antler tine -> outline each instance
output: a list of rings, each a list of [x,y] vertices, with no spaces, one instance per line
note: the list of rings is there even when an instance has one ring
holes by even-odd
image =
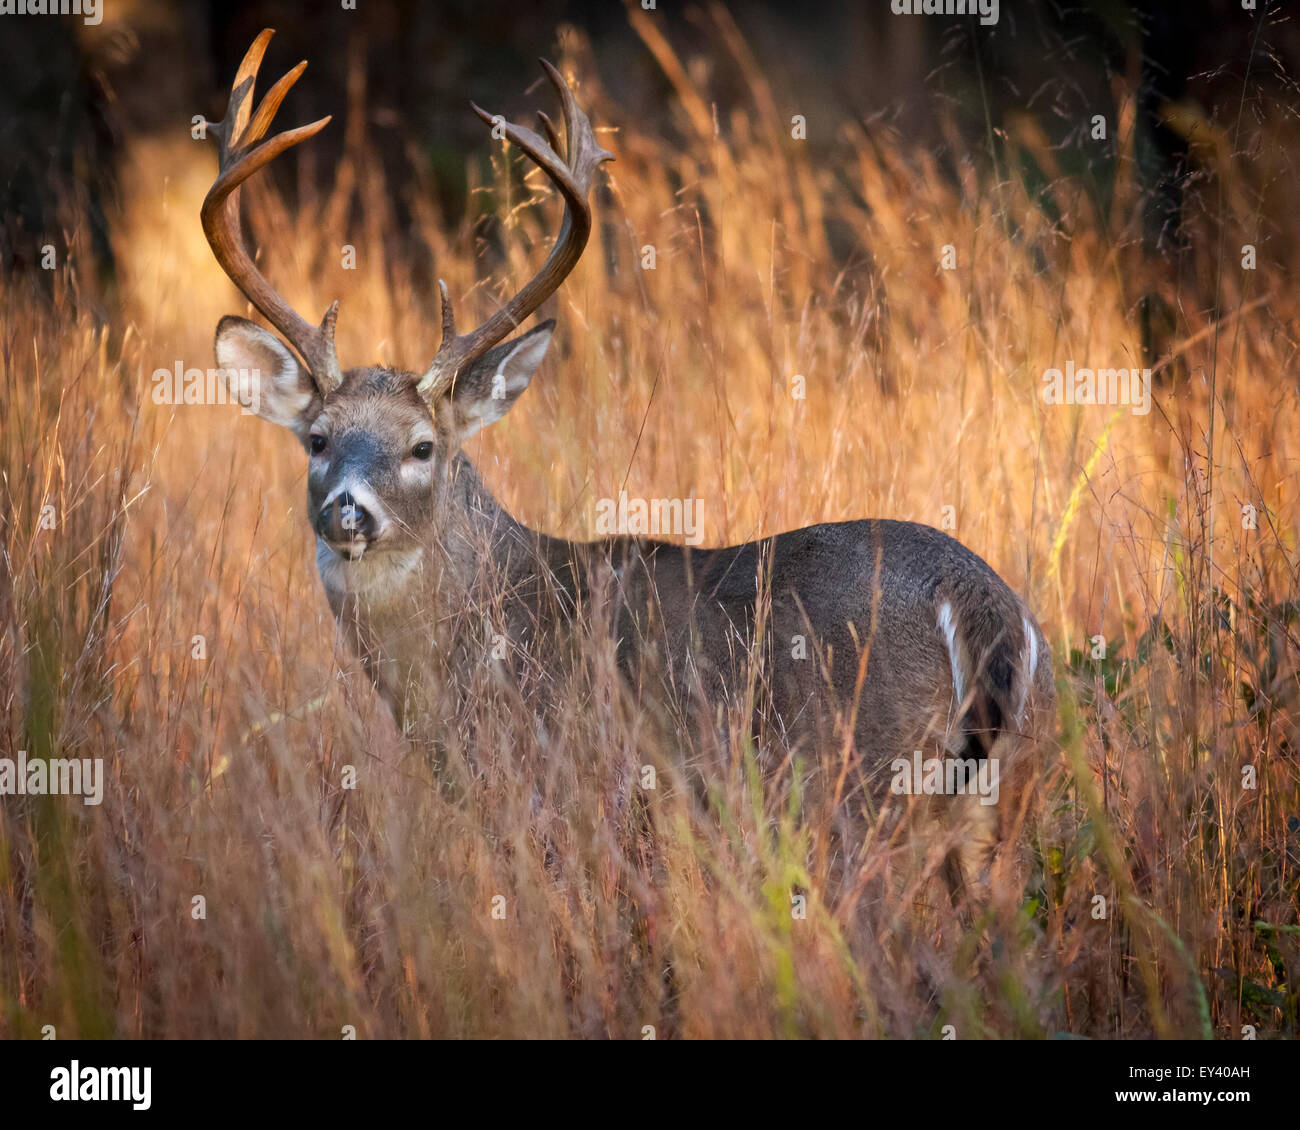
[[[447,285],[444,280],[438,279],[442,317],[442,346],[449,344],[456,336],[454,311]]]
[[[259,68],[274,30],[265,28],[250,46],[237,70],[225,118],[208,126],[219,147],[219,172],[202,205],[202,226],[216,259],[233,282],[301,356],[323,396],[342,382],[334,339],[338,302],[332,303],[318,327],[306,322],[275,290],[256,267],[243,242],[238,205],[240,185],[284,151],[315,135],[331,120],[329,116],[262,140],[283,100],[308,65],[303,60],[274,84],[253,113],[252,97]]]
[[[545,112],[538,110],[537,115],[539,122],[543,127],[546,132],[551,148],[558,154],[563,154],[562,144],[554,125],[548,115]]]
[[[570,273],[580,257],[590,234],[592,218],[588,196],[598,165],[614,158],[597,143],[591,124],[559,72],[545,59],[539,60],[560,99],[565,124],[566,144],[562,149],[556,129],[544,113],[538,115],[547,138],[524,126],[503,122],[471,101],[472,109],[490,126],[501,124],[506,136],[543,170],[565,199],[565,212],[556,241],[544,264],[528,283],[482,325],[468,334],[455,335],[451,302],[445,286],[440,283],[444,329],[442,346],[417,387],[430,401],[448,389],[465,368],[512,332],[550,296]]]

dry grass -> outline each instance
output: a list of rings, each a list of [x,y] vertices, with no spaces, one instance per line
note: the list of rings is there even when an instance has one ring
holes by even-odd
[[[104,757],[108,781],[103,806],[7,796],[0,807],[0,1035],[202,1037],[471,1036],[780,1036],[1018,1036],[1295,1034],[1300,963],[1300,793],[1296,543],[1300,515],[1296,195],[1294,119],[1251,120],[1237,137],[1202,123],[1204,184],[1189,202],[1182,290],[1141,254],[1130,123],[1121,123],[1119,173],[1103,210],[1093,189],[1060,172],[1030,125],[999,141],[1001,170],[1038,162],[1046,187],[995,177],[985,152],[955,152],[955,180],[901,137],[844,124],[830,162],[812,162],[755,78],[757,115],[715,124],[680,70],[680,142],[625,128],[601,134],[615,155],[593,245],[559,296],[560,346],[510,417],[475,441],[471,456],[512,513],[547,532],[590,537],[599,496],[701,496],[709,544],[822,521],[873,515],[943,522],[1026,595],[1053,641],[1062,701],[1061,754],[1039,767],[1017,854],[973,931],[957,929],[933,881],[937,847],[873,834],[850,897],[829,901],[808,846],[823,814],[801,811],[787,771],[760,775],[739,742],[705,809],[679,786],[678,754],[622,707],[608,645],[592,642],[590,671],[558,688],[562,727],[540,736],[528,704],[491,694],[460,725],[471,737],[440,767],[404,746],[352,660],[336,646],[303,515],[305,461],[289,435],[226,407],[153,405],[150,374],[177,361],[207,368],[216,317],[241,308],[204,246],[196,220],[212,154],[136,141],[116,239],[125,279],[119,310],[98,329],[63,272],[50,303],[0,279],[0,755]],[[343,361],[420,365],[437,344],[431,301],[414,286],[371,166],[356,153],[336,193],[286,209],[263,184],[248,208],[258,234],[293,232],[266,249],[268,274],[307,312],[340,295]],[[498,149],[490,241],[421,214],[421,236],[468,318],[536,265],[556,204],[532,205]],[[1152,413],[1044,405],[1039,378],[1048,365],[1139,363],[1138,307],[1146,292],[1179,311],[1180,352],[1158,376]],[[598,123],[626,122],[582,39],[568,35],[566,61]],[[1259,270],[1240,271],[1237,246],[1260,244]],[[659,768],[658,790],[637,787],[641,765]],[[358,270],[338,269],[342,244],[358,247]],[[957,270],[938,269],[941,246],[957,248]],[[791,918],[791,893],[807,895],[807,919]]]

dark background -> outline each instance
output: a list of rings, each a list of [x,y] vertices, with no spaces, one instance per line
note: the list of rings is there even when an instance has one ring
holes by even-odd
[[[263,26],[278,28],[263,74],[276,76],[303,56],[311,59],[311,79],[296,89],[282,120],[304,121],[343,110],[350,83],[363,85],[367,141],[384,165],[400,224],[410,215],[403,203],[421,161],[451,221],[466,209],[466,162],[484,159],[483,130],[467,101],[516,116],[529,104],[538,55],[553,53],[559,28],[571,24],[587,38],[600,77],[644,126],[671,137],[673,91],[617,0],[441,0],[437,3],[362,0],[354,11],[337,1],[103,0],[103,22],[89,27],[80,17],[10,16],[0,20],[0,270],[33,275],[41,233],[72,228],[85,234],[99,283],[112,287],[113,265],[107,235],[125,137],[133,133],[187,135],[194,114],[218,118],[241,54]],[[935,103],[940,101],[970,140],[994,131],[1008,112],[1030,113],[1068,161],[1096,161],[1095,183],[1109,179],[1104,149],[1069,145],[1096,112],[1115,122],[1114,74],[1136,77],[1139,91],[1138,162],[1147,197],[1144,237],[1152,251],[1176,250],[1183,182],[1189,173],[1186,142],[1157,120],[1163,102],[1190,99],[1211,120],[1236,114],[1248,58],[1255,98],[1286,85],[1300,51],[1300,33],[1275,2],[1262,13],[1243,11],[1239,0],[1139,5],[1110,0],[1077,3],[1003,0],[998,25],[985,28],[969,17],[904,17],[891,14],[888,0],[827,0],[798,4],[748,1],[720,11],[717,5],[661,0],[650,17],[683,58],[707,72],[720,118],[751,89],[719,41],[720,29],[734,20],[783,109],[808,115],[813,152],[828,152],[831,131],[817,125],[856,117],[868,129],[882,122],[943,149]],[[345,133],[332,128],[312,146],[322,178]],[[1268,52],[1251,40],[1266,27]]]

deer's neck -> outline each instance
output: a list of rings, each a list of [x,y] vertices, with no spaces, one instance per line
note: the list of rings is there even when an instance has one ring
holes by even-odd
[[[495,498],[468,457],[458,451],[441,488],[446,492],[438,509],[444,518],[440,525],[439,544],[429,549],[431,564],[440,584],[454,597],[475,595],[479,589],[495,580],[506,581],[525,573],[535,572],[544,562],[546,544],[552,540],[518,522]]]
[[[649,575],[645,569],[627,570],[628,561],[640,558],[646,547],[629,537],[574,542],[533,530],[517,521],[498,503],[467,458],[460,454],[448,485],[456,492],[449,510],[454,515],[441,548],[443,571],[440,606],[471,633],[503,633],[514,643],[539,656],[554,647],[563,647],[581,609],[594,604],[608,608],[607,598],[627,599],[632,589],[640,591]]]

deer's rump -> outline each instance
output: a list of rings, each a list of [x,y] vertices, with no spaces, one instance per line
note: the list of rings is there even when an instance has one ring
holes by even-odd
[[[836,718],[851,719],[859,762],[869,776],[887,773],[890,762],[919,748],[977,757],[986,755],[1002,734],[1026,735],[1053,695],[1049,654],[1041,632],[1026,606],[981,558],[937,529],[883,519],[816,525],[743,545],[709,551],[642,542],[639,556],[644,588],[628,575],[630,599],[624,642],[662,639],[660,656],[674,690],[717,702],[744,689],[748,663],[761,664],[757,710],[789,740],[816,744],[830,737]]]

